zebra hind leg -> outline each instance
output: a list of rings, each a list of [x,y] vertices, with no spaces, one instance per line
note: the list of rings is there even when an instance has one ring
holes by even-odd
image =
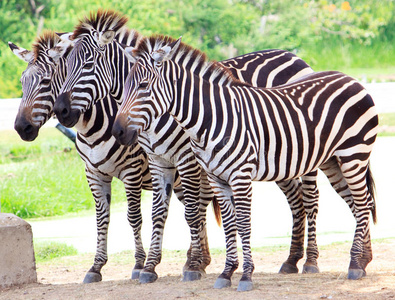
[[[292,180],[277,182],[276,183],[285,195],[291,210],[293,219],[293,223],[291,243],[289,255],[286,261],[282,265],[280,269],[279,273],[284,274],[298,273],[298,269],[297,264],[299,260],[303,257],[304,251],[304,243],[305,221],[306,217],[302,199],[301,184],[300,180],[296,179]]]
[[[335,191],[342,197],[349,207],[354,217],[357,221],[358,217],[356,213],[356,209],[353,196],[345,179],[338,163],[337,159],[333,157],[324,164],[320,168],[324,173],[327,177]],[[367,265],[372,259],[372,252],[370,236],[370,231],[368,227],[364,239],[363,244],[362,257],[360,261],[360,264],[363,270],[363,276],[367,275],[365,269]],[[374,190],[372,182],[371,174],[368,167],[367,176],[371,179],[367,183],[368,190],[371,195],[374,195]],[[373,218],[375,221],[375,213]],[[368,183],[371,182],[371,184]]]
[[[356,280],[361,278],[366,275],[366,267],[372,258],[370,242],[370,232],[369,227],[370,213],[373,212],[373,219],[375,222],[375,206],[374,191],[372,185],[369,183],[372,179],[368,162],[354,161],[352,160],[348,161],[343,158],[340,165],[341,170],[348,185],[354,200],[356,221],[356,228],[354,236],[354,240],[350,252],[351,259],[348,271],[348,279]]]

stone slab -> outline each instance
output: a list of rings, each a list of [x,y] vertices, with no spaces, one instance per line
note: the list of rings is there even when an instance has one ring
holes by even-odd
[[[30,224],[15,215],[6,213],[0,213],[0,288],[11,286],[37,282],[37,277],[33,244],[33,239],[32,230]]]

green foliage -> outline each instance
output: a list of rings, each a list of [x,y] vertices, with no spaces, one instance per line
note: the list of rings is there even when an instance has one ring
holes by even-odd
[[[304,59],[316,70],[343,70],[353,68],[386,68],[395,66],[395,29],[394,2],[390,0],[377,1],[373,0],[317,0],[313,1],[301,0],[282,0],[274,1],[252,0],[132,0],[128,1],[116,0],[88,0],[84,1],[70,0],[37,0],[33,1],[11,0],[3,0],[0,5],[0,29],[2,33],[0,40],[0,98],[15,97],[21,96],[19,77],[26,65],[15,57],[8,48],[7,42],[11,41],[29,50],[36,36],[45,28],[61,32],[72,31],[78,20],[100,8],[118,10],[130,18],[128,25],[146,35],[157,33],[170,35],[176,38],[183,35],[183,41],[201,49],[212,59],[219,60],[233,56],[264,49],[277,48],[293,51]],[[34,7],[29,3],[35,3]]]
[[[70,256],[77,255],[78,253],[77,249],[75,247],[68,245],[64,243],[56,242],[40,242],[34,241],[34,247],[35,257],[37,262],[42,262],[65,256]]]

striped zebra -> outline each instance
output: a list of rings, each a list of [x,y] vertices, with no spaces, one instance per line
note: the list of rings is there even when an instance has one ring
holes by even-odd
[[[95,201],[97,230],[97,245],[94,263],[84,278],[84,283],[96,282],[102,279],[101,270],[107,261],[107,240],[110,217],[111,189],[111,182],[114,177],[120,179],[125,187],[128,206],[127,213],[128,222],[133,229],[135,246],[135,259],[136,263],[132,272],[132,278],[136,278],[144,265],[146,254],[143,247],[141,235],[142,219],[140,206],[141,198],[141,189],[152,190],[151,176],[149,172],[147,156],[138,144],[133,147],[119,145],[111,134],[111,130],[117,109],[117,105],[108,97],[103,101],[94,105],[83,114],[75,126],[77,130],[76,147],[78,153],[85,164],[85,172],[88,183]],[[29,63],[21,78],[23,95],[15,123],[15,129],[24,141],[33,141],[37,136],[40,128],[53,114],[52,109],[56,98],[67,73],[64,57],[53,58],[58,53],[53,51],[54,47],[59,44],[60,40],[54,32],[46,31],[39,37],[33,45],[33,50],[29,51],[9,42],[10,49],[20,58]]]
[[[121,94],[126,76],[124,70],[130,68],[119,42],[123,34],[127,34],[128,30],[124,29],[117,33],[111,26],[119,23],[114,21],[119,17],[117,13],[106,11],[94,15],[80,23],[79,27],[73,37],[73,41],[79,48],[78,52],[70,63],[73,70],[69,79],[69,86],[62,89],[67,92],[58,99],[58,117],[66,125],[71,126],[82,112],[88,107],[105,95],[110,92],[116,101],[121,102]],[[315,228],[315,220],[317,212],[318,191],[316,186],[314,173],[304,177],[303,184],[303,203],[300,199],[302,195],[297,180],[277,183],[286,195],[291,208],[294,221],[290,253],[286,262],[282,266],[279,272],[286,273],[298,272],[296,264],[303,257],[305,208],[307,212],[309,223],[309,236],[307,250],[307,258],[304,268],[304,272],[318,272],[317,264],[318,250],[316,245]],[[252,53],[222,62],[226,66],[239,78],[258,85],[269,86],[280,84],[312,72],[307,64],[289,52],[278,50],[271,50]],[[189,148],[182,151],[179,145],[187,146],[189,140],[186,136],[181,140],[182,133],[174,122],[169,123],[169,115],[151,126],[150,132],[141,137],[139,141],[147,152],[156,159],[165,157],[169,161],[174,163],[176,158],[188,154],[188,160],[182,159],[182,164],[190,162],[189,159],[194,159]],[[352,203],[352,198],[337,166],[328,164],[324,170],[331,173],[330,180],[337,190],[348,203]],[[167,212],[163,210],[154,217],[154,228],[163,228]],[[147,259],[147,273],[154,273],[154,269],[159,260],[149,264]],[[163,201],[153,200],[160,207],[161,203],[169,203]],[[191,167],[185,164],[185,171]],[[150,173],[155,173],[153,165]],[[161,243],[157,248],[160,252]],[[164,167],[158,166],[158,171]],[[99,23],[102,28],[97,28]],[[94,66],[94,70],[88,66]]]
[[[71,75],[64,85],[63,90],[68,91],[57,99],[55,108],[59,121],[66,126],[72,126],[82,112],[94,102],[109,93],[116,99],[120,100],[123,82],[126,78],[130,66],[119,44],[112,43],[111,47],[103,48],[104,42],[112,41],[117,31],[111,28],[106,31],[104,27],[99,30],[94,26],[101,26],[118,24],[124,20],[112,12],[99,12],[96,17],[91,15],[91,19],[83,21],[77,28],[73,38],[75,46],[69,56]],[[154,190],[153,231],[152,241],[146,265],[140,276],[140,282],[151,282],[157,279],[155,268],[160,261],[161,253],[161,238],[166,217],[170,194],[164,191],[164,187],[170,186],[165,190],[170,191],[174,175],[168,171],[178,169],[182,177],[189,181],[188,188],[191,192],[191,197],[195,198],[192,203],[198,201],[199,185],[201,178],[197,163],[189,147],[189,140],[175,123],[168,116],[167,120],[163,119],[152,127],[151,131],[140,142],[150,158],[150,168],[153,179]],[[297,271],[296,263],[303,255],[304,222],[305,218],[303,204],[300,199],[299,184],[297,180],[290,182],[282,182],[278,184],[286,194],[294,217],[294,231],[290,256],[282,268],[282,272]],[[254,55],[257,57],[249,56],[250,64],[245,65],[256,69],[255,61],[265,59],[264,63],[270,65],[270,61],[274,59],[281,60],[281,56],[287,56],[292,63],[295,59],[295,55],[282,51],[277,59],[268,52],[266,56]],[[201,187],[203,203],[212,198],[211,189],[204,176]],[[294,72],[291,66],[288,71],[292,75],[311,71],[305,62],[297,64]],[[129,30],[125,29],[115,39],[127,44],[122,36],[128,35]],[[73,103],[77,103],[77,109],[73,109],[67,99],[72,92]],[[204,257],[202,270],[210,261],[210,256]],[[192,271],[183,275],[193,277],[200,277]],[[204,219],[205,217],[206,203],[200,210]],[[93,73],[97,75],[99,83],[93,80]],[[239,63],[240,58],[228,62],[230,63]],[[155,185],[161,192],[155,193]],[[316,265],[315,258],[310,265]],[[173,142],[175,136],[178,143]],[[261,80],[264,80],[264,76],[260,76]],[[118,23],[113,21],[118,18]],[[92,99],[94,94],[97,99]],[[66,86],[69,82],[71,87]],[[107,58],[108,62],[102,59]],[[109,76],[104,78],[104,74]]]
[[[226,261],[224,269],[213,287],[220,288],[230,286],[232,274],[238,267],[236,232],[241,236],[243,254],[243,274],[238,286],[239,291],[251,290],[254,266],[250,248],[252,180],[263,181],[289,180],[316,170],[322,165],[337,163],[352,195],[356,222],[356,230],[350,254],[351,258],[348,273],[348,279],[358,279],[366,274],[365,268],[372,259],[369,222],[371,212],[375,221],[375,206],[373,180],[369,165],[369,157],[377,134],[378,118],[372,98],[356,80],[340,72],[321,72],[309,74],[294,82],[274,88],[255,88],[234,78],[229,71],[217,63],[208,61],[204,53],[169,37],[155,36],[148,38],[143,38],[135,49],[127,48],[128,54],[134,64],[125,87],[124,100],[120,108],[112,131],[115,136],[128,135],[134,139],[158,118],[168,111],[191,138],[191,145],[197,159],[207,173],[212,187],[220,203],[226,240]]]

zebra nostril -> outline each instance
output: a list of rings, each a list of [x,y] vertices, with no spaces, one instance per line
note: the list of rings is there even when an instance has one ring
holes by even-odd
[[[69,112],[67,108],[63,108],[61,112],[62,117],[64,117],[64,118],[68,116],[69,114]]]
[[[33,129],[33,126],[29,124],[29,125],[26,126],[24,130],[24,132],[28,134],[32,133]]]

